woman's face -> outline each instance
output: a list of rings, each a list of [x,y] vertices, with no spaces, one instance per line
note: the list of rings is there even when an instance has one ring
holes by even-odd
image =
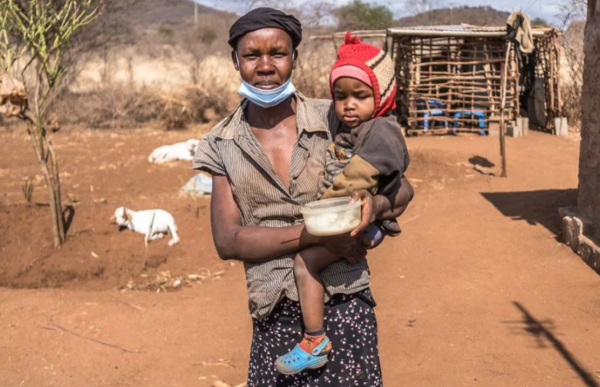
[[[255,87],[266,90],[276,88],[284,84],[290,78],[292,71],[295,67],[295,56],[291,37],[283,30],[275,28],[264,28],[247,34],[240,38],[237,44],[237,51],[232,51],[232,57],[236,68],[240,73],[243,80],[249,84]],[[236,59],[236,55],[239,61],[239,65]]]

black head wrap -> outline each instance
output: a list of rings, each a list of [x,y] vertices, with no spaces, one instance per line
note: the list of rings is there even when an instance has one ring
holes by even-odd
[[[231,27],[229,33],[229,37],[228,44],[235,50],[238,41],[241,37],[250,32],[265,28],[276,28],[281,29],[288,33],[292,39],[293,47],[296,48],[300,43],[302,39],[302,31],[301,24],[298,19],[291,15],[288,15],[281,11],[267,7],[254,9],[238,19]]]

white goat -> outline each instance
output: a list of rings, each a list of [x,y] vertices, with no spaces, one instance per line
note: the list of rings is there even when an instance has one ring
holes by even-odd
[[[166,145],[155,149],[148,158],[149,163],[154,163],[161,164],[181,160],[188,161],[192,161],[195,154],[196,148],[200,141],[196,139],[191,139],[184,142],[177,143],[170,145]]]
[[[177,228],[173,216],[169,213],[163,210],[158,209],[139,211],[134,211],[124,207],[116,208],[115,215],[111,218],[111,222],[115,223],[123,228],[127,228],[135,232],[145,235],[145,244],[148,245],[148,242],[164,238],[167,233],[171,234],[172,238],[168,243],[169,247],[177,244],[180,240],[177,233]]]

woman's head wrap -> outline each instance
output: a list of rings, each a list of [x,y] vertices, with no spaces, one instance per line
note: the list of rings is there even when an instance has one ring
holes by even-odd
[[[237,41],[246,34],[260,29],[269,28],[277,28],[283,30],[291,36],[294,50],[299,45],[302,39],[302,32],[301,23],[294,16],[285,14],[284,12],[270,8],[258,8],[249,12],[245,15],[239,18],[231,27],[229,33],[229,38],[228,43],[234,50],[237,49]]]

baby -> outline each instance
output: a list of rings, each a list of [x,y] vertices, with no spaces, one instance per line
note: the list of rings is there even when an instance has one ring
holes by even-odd
[[[401,129],[394,116],[390,114],[395,108],[396,83],[393,62],[381,49],[362,42],[348,32],[338,52],[338,57],[330,74],[330,85],[336,114],[342,123],[328,152],[324,178],[320,185],[320,198],[328,198],[350,196],[355,191],[365,189],[374,194],[395,195],[400,188],[400,182],[409,163],[409,159]],[[319,273],[328,266],[342,258],[321,246],[314,246],[301,251],[295,256],[294,269],[305,329],[304,338],[291,352],[277,359],[276,364],[278,371],[284,374],[295,374],[307,369],[319,368],[326,365],[332,346],[324,330],[324,289]],[[398,235],[400,230],[395,220],[377,222],[363,236],[363,243],[370,247],[378,246],[384,235]]]

